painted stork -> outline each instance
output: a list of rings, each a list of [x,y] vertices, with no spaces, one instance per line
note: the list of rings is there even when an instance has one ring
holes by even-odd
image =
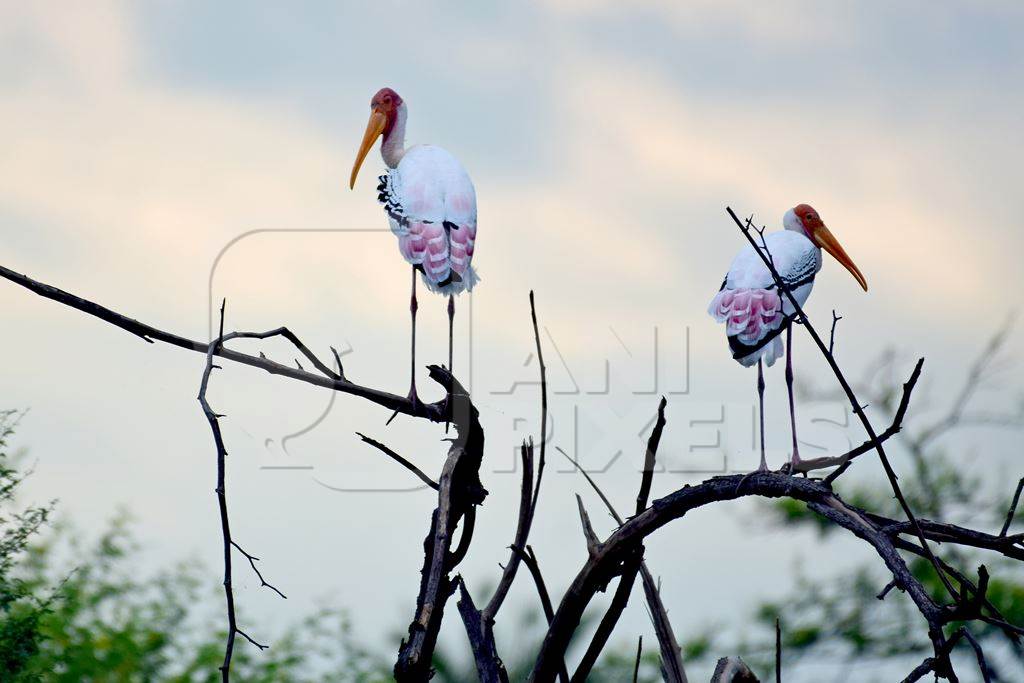
[[[449,338],[449,370],[452,370],[452,348],[455,295],[472,289],[479,279],[471,265],[477,230],[477,215],[475,189],[469,176],[457,159],[444,149],[430,145],[416,145],[406,149],[404,141],[408,106],[392,88],[382,88],[372,97],[368,123],[351,172],[349,189],[353,188],[362,163],[378,137],[382,137],[381,152],[387,171],[379,177],[378,199],[383,206],[403,257],[412,266],[411,319],[411,376],[409,399],[416,403],[415,363],[417,299],[416,294],[417,270],[429,290],[448,297]]]
[[[792,325],[795,315],[792,304],[784,294],[778,291],[770,270],[752,246],[748,245],[734,259],[719,291],[711,301],[708,311],[718,323],[726,323],[726,333],[733,358],[746,367],[758,364],[757,390],[759,399],[761,460],[759,471],[767,470],[764,448],[764,382],[762,361],[770,366],[786,351],[786,374],[792,435],[792,472],[800,462],[795,423],[792,362]],[[810,295],[816,275],[822,267],[822,247],[850,272],[866,292],[868,284],[860,271],[821,219],[820,214],[807,204],[800,204],[786,212],[783,219],[784,230],[768,234],[758,248],[766,254],[801,307]],[[787,339],[784,346],[780,335],[785,331]]]

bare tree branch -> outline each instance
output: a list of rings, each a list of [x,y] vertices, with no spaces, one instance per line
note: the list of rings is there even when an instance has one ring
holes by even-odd
[[[653,584],[653,580],[643,562],[643,546],[638,544],[633,555],[624,561],[616,591],[573,677],[573,681],[585,681],[601,652],[604,648],[629,599],[637,573],[642,570],[645,575],[646,584]],[[663,396],[659,403],[656,422],[647,443],[640,488],[636,500],[636,514],[640,513],[647,508],[652,483],[657,451],[666,421],[664,414],[667,402]],[[658,631],[666,672],[679,673],[684,682],[686,674],[682,672],[680,657],[678,647],[665,617],[664,624],[666,628]],[[649,601],[653,621],[665,612],[656,589],[652,594],[652,585],[647,585],[645,593]],[[588,482],[595,488],[613,516],[621,525],[622,521],[608,500],[589,476],[584,473]],[[585,531],[590,526],[581,499],[577,496]],[[594,551],[588,537],[588,546]],[[573,459],[569,458],[581,470]]]
[[[395,681],[422,681],[430,678],[432,658],[446,603],[456,586],[448,574],[456,566],[450,551],[453,537],[460,520],[467,514],[471,507],[482,503],[487,493],[480,483],[479,472],[483,457],[484,433],[479,423],[478,412],[465,390],[445,367],[432,365],[427,367],[429,376],[446,390],[450,398],[446,403],[446,412],[439,421],[449,420],[455,425],[456,437],[452,442],[439,482],[438,505],[432,516],[431,528],[424,541],[424,563],[414,619],[409,626],[407,639],[402,642],[394,669]],[[469,538],[464,538],[460,545],[468,546]]]
[[[664,413],[667,402],[663,396],[658,406],[656,423],[649,438],[645,455],[644,467],[640,487],[636,501],[636,515],[646,508],[652,485],[656,454],[664,427],[666,423]]]
[[[226,460],[227,452],[219,422],[220,415],[213,410],[206,397],[210,377],[214,368],[213,357],[215,350],[221,346],[225,338],[224,329],[224,316],[226,301],[221,301],[219,335],[216,341],[210,344],[197,398],[211,429],[215,443],[217,462],[217,483],[215,491],[217,496],[223,543],[224,587],[228,625],[224,657],[220,668],[222,680],[226,683],[230,680],[230,668],[236,635],[240,635],[261,650],[268,646],[259,643],[238,628],[234,602],[234,596],[232,584],[232,561],[231,550],[234,544],[231,536],[226,494]],[[264,585],[270,585],[265,583],[251,558],[250,563]],[[246,557],[251,557],[247,552]]]
[[[285,594],[273,585],[266,581],[256,564],[260,559],[252,555],[245,550],[236,542],[233,539],[230,544],[247,558],[253,571],[256,575],[260,582],[261,587],[265,587],[271,590],[277,594],[283,599],[288,599]]]
[[[564,595],[538,654],[530,680],[537,682],[553,680],[554,672],[585,609],[593,597],[621,567],[647,536],[690,511],[706,505],[753,495],[771,498],[787,497],[805,502],[811,510],[869,543],[883,561],[899,587],[911,598],[925,622],[939,661],[936,672],[948,678],[954,675],[949,667],[945,640],[941,629],[955,614],[950,608],[936,604],[928,592],[909,570],[890,535],[862,514],[842,501],[837,494],[822,482],[769,472],[756,472],[751,474],[715,477],[696,485],[684,487],[656,501],[642,513],[628,520],[599,545],[596,553],[589,557]],[[950,539],[960,535],[955,528],[942,531]]]
[[[552,604],[537,558],[531,546],[527,545],[525,550],[512,545],[512,551],[519,555],[521,560],[527,567],[533,577],[546,622],[550,625],[554,615]],[[570,681],[564,661],[560,662],[559,679],[565,683]]]
[[[639,670],[642,656],[642,646],[643,640],[641,634],[638,639],[637,652],[634,666],[633,677],[633,683],[638,683]]]
[[[600,547],[600,543],[592,526],[588,513],[587,513],[581,497],[577,493],[576,497],[581,523],[589,554],[593,557],[598,554]]]
[[[571,679],[575,683],[585,683],[612,633],[628,602],[643,555],[644,548],[641,544],[633,550],[633,555],[624,561],[620,577],[611,601],[597,628],[587,649]]]
[[[1007,534],[1016,512],[1022,492],[1024,489],[1024,476],[1019,481],[1016,488],[1002,528],[999,535],[1005,537]]]
[[[663,674],[667,683],[688,683],[682,659],[681,650],[669,620],[667,612],[660,595],[660,588],[655,581],[645,561],[641,561],[640,571],[650,616],[659,644]],[[617,524],[621,526],[624,521],[603,491],[581,465],[559,447],[555,448],[576,467],[602,501]]]
[[[547,411],[547,390],[546,373],[540,341],[534,294],[531,290],[529,297],[532,325],[540,371],[541,399],[541,437],[539,462],[536,467],[536,480],[534,484],[535,450],[532,438],[520,445],[521,463],[523,471],[516,534],[510,547],[511,555],[504,567],[494,594],[482,612],[476,613],[471,598],[460,604],[460,613],[469,636],[481,681],[489,681],[496,675],[507,677],[504,667],[497,658],[493,629],[496,617],[513,583],[522,558],[520,549],[526,547],[535,514],[545,462]],[[463,593],[469,598],[468,592],[463,587]]]
[[[408,398],[353,383],[329,370],[324,375],[308,372],[269,360],[262,354],[255,356],[224,348],[221,344],[198,342],[145,324],[78,296],[0,266],[0,276],[44,297],[96,317],[152,343],[158,341],[207,355],[213,347],[213,355],[289,378],[363,398],[390,410],[436,422],[444,422],[444,399],[434,403],[412,402]],[[237,333],[225,337],[224,341],[234,338],[265,338],[271,336],[285,336],[282,331],[287,328],[280,328],[264,333]],[[318,361],[314,365],[319,368],[327,366]],[[303,356],[309,351],[302,345]]]
[[[838,315],[833,308],[832,315],[832,320],[828,350],[829,355],[834,355],[834,347],[837,324],[843,317]]]
[[[508,683],[509,679],[506,671],[495,648],[495,642],[493,637],[488,637],[489,630],[482,620],[482,612],[477,609],[461,576],[455,578],[460,592],[460,598],[457,605],[464,623],[474,657],[480,682],[485,683]]]

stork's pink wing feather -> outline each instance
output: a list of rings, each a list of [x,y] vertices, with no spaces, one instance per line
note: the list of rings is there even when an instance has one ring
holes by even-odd
[[[722,289],[713,299],[709,307],[709,313],[719,322],[725,322],[727,326],[726,333],[730,336],[737,336],[740,342],[749,345],[754,344],[779,327],[783,320],[781,299],[775,290],[759,289]]]
[[[475,246],[476,226],[474,222],[473,224],[455,226],[449,231],[450,247],[450,258],[452,270],[461,277],[466,275],[466,271],[470,268]]]
[[[402,255],[410,264],[422,266],[425,277],[433,283],[444,281],[450,272],[448,240],[444,226],[438,223],[410,220],[406,223],[407,231],[399,236],[399,245]]]

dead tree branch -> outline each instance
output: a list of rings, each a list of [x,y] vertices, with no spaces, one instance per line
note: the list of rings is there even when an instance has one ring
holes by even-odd
[[[227,452],[219,422],[220,415],[213,410],[206,397],[212,371],[217,367],[213,362],[214,351],[221,347],[225,339],[224,328],[224,315],[226,302],[222,302],[220,313],[219,335],[216,341],[210,344],[197,398],[211,429],[215,444],[217,463],[217,482],[215,492],[217,496],[222,533],[224,573],[223,584],[225,596],[228,625],[224,657],[220,668],[222,680],[226,683],[230,680],[230,668],[236,635],[240,635],[262,651],[266,646],[253,639],[238,627],[234,602],[232,579],[232,547],[237,547],[231,536],[226,494],[226,460]],[[252,556],[238,548],[249,560],[252,567],[263,584],[271,588],[284,598],[282,593],[265,582],[256,567]]]
[[[660,589],[645,562],[643,559],[640,564],[640,572],[651,621],[658,639],[661,658],[661,666],[666,683],[688,683],[682,659],[681,650],[669,620],[667,611],[661,598]],[[581,465],[562,449],[555,448],[576,467],[605,505],[610,514],[620,527],[624,521],[603,491]],[[659,409],[659,416],[663,414]]]
[[[999,535],[1005,537],[1007,534],[1014,517],[1021,497],[1022,491],[1024,491],[1024,476],[1019,481],[1016,488],[1003,525]]]
[[[431,676],[431,661],[447,601],[456,587],[449,574],[461,557],[451,553],[452,540],[461,519],[472,516],[471,507],[481,504],[487,494],[479,479],[479,470],[483,459],[484,433],[480,425],[478,412],[464,389],[446,368],[432,364],[428,369],[429,377],[442,386],[451,398],[446,404],[446,411],[439,421],[451,420],[457,430],[439,480],[438,505],[433,514],[430,530],[424,541],[424,562],[414,618],[409,626],[407,639],[402,641],[394,671],[396,681],[425,681]],[[460,547],[468,547],[469,538],[460,539]],[[462,534],[471,533],[468,522]]]
[[[434,403],[412,402],[408,398],[354,383],[346,379],[343,373],[335,373],[320,361],[312,363],[325,374],[309,372],[270,360],[260,355],[251,355],[228,349],[214,342],[204,343],[155,328],[76,295],[33,279],[0,265],[0,276],[37,294],[100,319],[135,335],[150,343],[157,341],[207,355],[213,346],[212,355],[302,382],[363,398],[390,410],[436,422],[444,422],[444,399]],[[272,336],[282,336],[291,341],[296,335],[283,333],[286,327],[268,332],[229,335],[225,338],[266,338]],[[298,345],[300,352],[312,361],[313,354],[303,345]]]
[[[536,682],[553,680],[558,660],[562,657],[585,609],[592,599],[625,564],[646,537],[692,510],[707,505],[754,495],[769,498],[785,497],[806,503],[811,510],[870,544],[892,575],[897,587],[909,596],[925,622],[935,650],[936,662],[933,671],[951,680],[955,677],[949,664],[947,641],[942,635],[944,625],[963,618],[956,605],[941,605],[936,603],[922,584],[912,574],[901,556],[895,540],[896,531],[879,526],[859,510],[846,504],[832,489],[820,481],[797,478],[774,472],[715,477],[693,486],[686,486],[654,502],[642,513],[626,521],[598,546],[597,552],[589,557],[564,595],[538,654],[530,680]],[[972,542],[976,537],[959,527],[922,520],[922,528],[937,536],[941,533],[947,543]]]
[[[507,674],[497,655],[493,629],[496,617],[515,579],[522,556],[521,548],[526,547],[536,510],[545,463],[547,411],[547,390],[546,371],[539,334],[534,294],[531,290],[529,297],[532,326],[540,372],[541,400],[541,439],[535,479],[535,450],[532,438],[520,446],[521,464],[523,471],[516,533],[510,548],[510,556],[504,567],[496,589],[491,599],[482,611],[477,611],[464,584],[459,589],[464,599],[459,602],[460,611],[470,642],[480,679],[484,683],[496,680],[507,680]],[[540,570],[534,566],[531,571]]]

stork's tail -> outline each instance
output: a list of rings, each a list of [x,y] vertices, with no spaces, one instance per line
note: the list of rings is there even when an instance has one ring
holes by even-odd
[[[469,265],[460,277],[454,270],[450,271],[450,276],[447,280],[437,283],[430,280],[425,274],[423,280],[428,289],[433,292],[447,296],[460,294],[464,291],[471,291],[480,280],[473,267]]]

